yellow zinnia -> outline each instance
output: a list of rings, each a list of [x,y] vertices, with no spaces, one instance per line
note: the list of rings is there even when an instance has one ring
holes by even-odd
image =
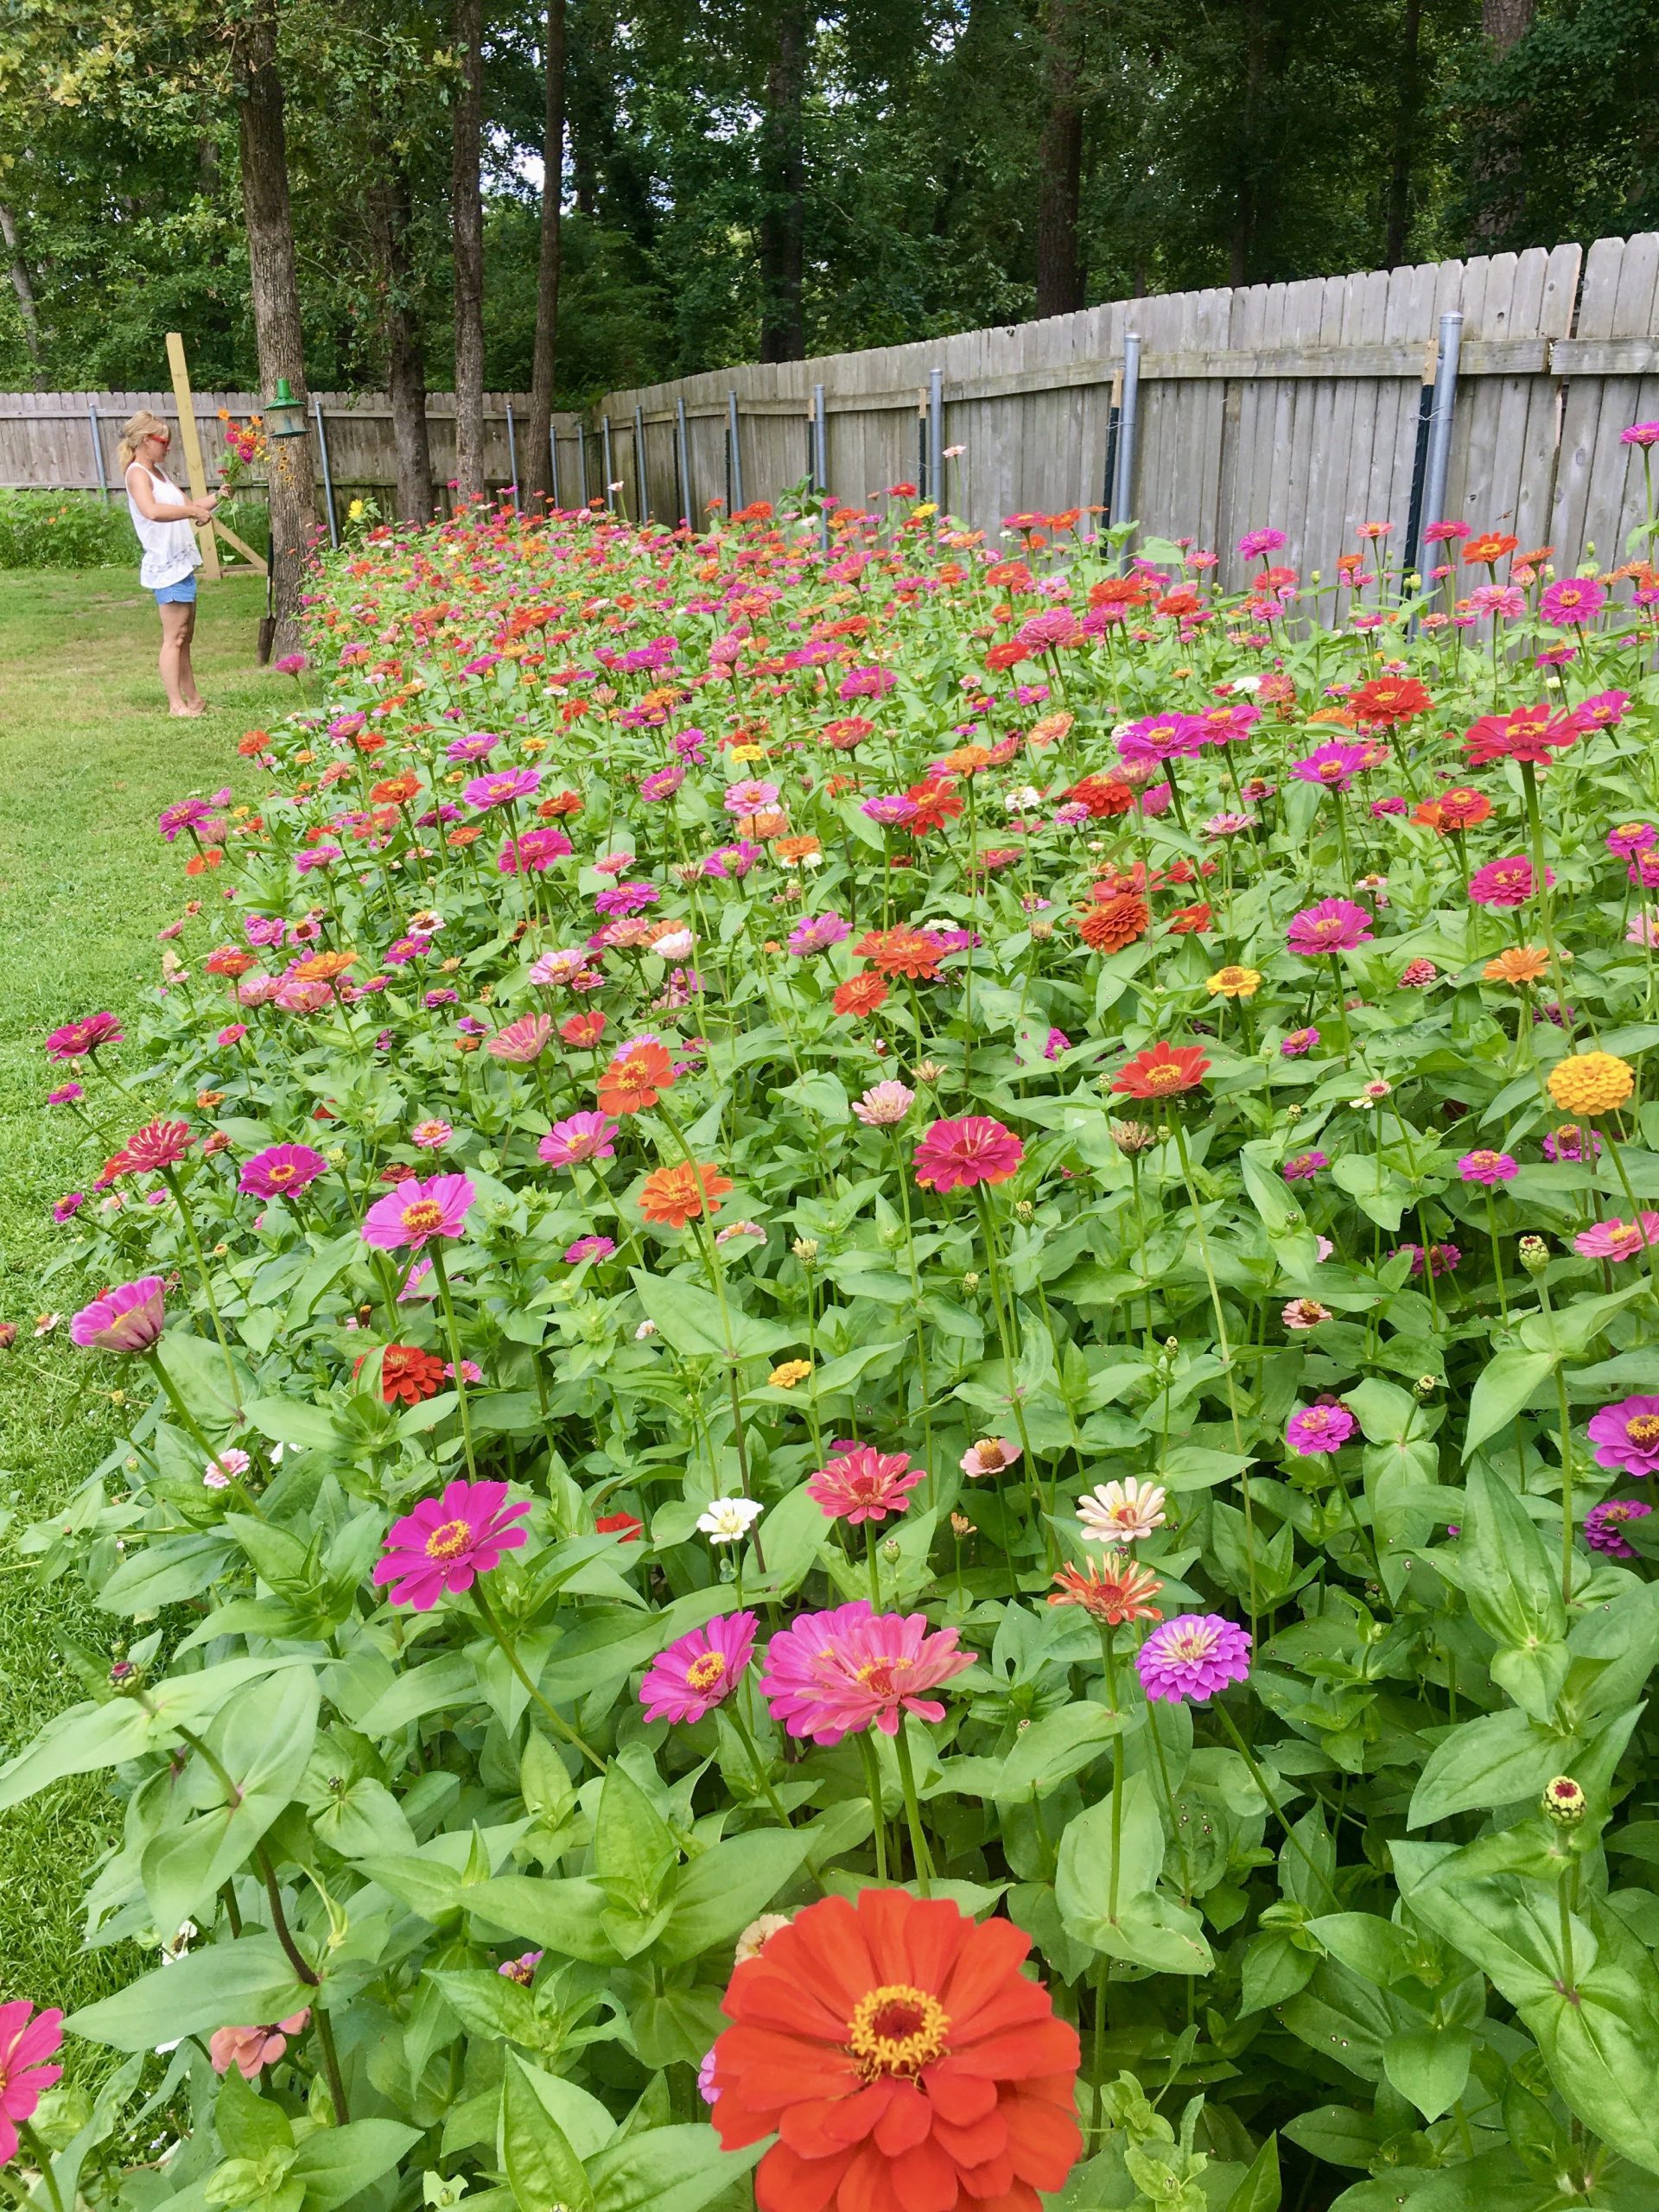
[[[769,1386],[783,1389],[791,1389],[811,1373],[811,1364],[809,1361],[796,1359],[784,1362],[772,1370],[767,1378]]]
[[[1551,1098],[1563,1111],[1583,1118],[1607,1114],[1624,1103],[1633,1094],[1635,1084],[1634,1071],[1625,1060],[1604,1052],[1593,1051],[1567,1056],[1549,1071],[1546,1084]]]
[[[1243,965],[1229,964],[1207,978],[1206,988],[1210,995],[1236,999],[1253,996],[1262,982],[1262,972]]]

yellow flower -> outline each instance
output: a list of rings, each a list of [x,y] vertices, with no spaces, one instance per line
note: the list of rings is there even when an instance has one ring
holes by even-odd
[[[351,500],[347,512],[349,520],[355,522],[361,519],[365,510],[365,502],[360,498]]]
[[[811,1362],[796,1359],[784,1362],[772,1370],[767,1378],[769,1386],[786,1390],[792,1389],[811,1373]]]
[[[1262,979],[1261,972],[1241,965],[1229,964],[1207,978],[1206,988],[1209,994],[1235,999],[1250,997],[1255,993]]]
[[[760,745],[746,743],[728,747],[728,757],[732,761],[745,762],[766,758],[766,748]]]
[[[928,502],[918,505],[912,511],[912,519],[923,519],[932,516],[938,512],[937,503]]]
[[[1556,1064],[1548,1075],[1547,1084],[1551,1098],[1563,1111],[1583,1118],[1604,1115],[1624,1104],[1633,1094],[1635,1084],[1634,1071],[1624,1059],[1603,1052],[1594,1051],[1570,1055]]]

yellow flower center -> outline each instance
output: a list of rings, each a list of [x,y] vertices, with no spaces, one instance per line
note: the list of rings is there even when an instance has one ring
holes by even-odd
[[[403,1211],[401,1217],[403,1226],[413,1235],[423,1236],[435,1232],[442,1227],[443,1214],[442,1206],[435,1200],[424,1198],[412,1203]]]
[[[1643,1414],[1636,1417],[1627,1423],[1627,1436],[1630,1441],[1645,1447],[1659,1442],[1659,1416]]]
[[[884,2076],[914,2080],[923,2069],[944,2056],[948,2049],[951,2022],[936,1997],[911,1985],[887,1985],[871,1990],[860,2000],[849,2024],[848,2045],[867,2083]]]
[[[902,1694],[903,1686],[899,1677],[911,1671],[912,1662],[903,1657],[877,1659],[868,1662],[857,1670],[856,1679],[877,1696],[886,1698]]]
[[[1145,1087],[1150,1091],[1160,1092],[1180,1088],[1183,1081],[1182,1072],[1179,1067],[1172,1064],[1162,1064],[1146,1071],[1143,1078]]]
[[[427,1557],[435,1560],[448,1561],[454,1559],[466,1550],[473,1540],[474,1531],[468,1521],[458,1518],[439,1525],[429,1535],[424,1548]]]
[[[726,1660],[719,1651],[709,1650],[699,1656],[687,1668],[685,1679],[688,1688],[700,1693],[712,1688],[721,1680],[726,1671]]]

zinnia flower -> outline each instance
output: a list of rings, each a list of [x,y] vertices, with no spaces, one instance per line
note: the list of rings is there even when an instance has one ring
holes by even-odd
[[[1135,1655],[1135,1665],[1149,1701],[1203,1702],[1230,1685],[1248,1678],[1252,1640],[1249,1633],[1222,1616],[1183,1615],[1152,1630]]]
[[[59,2082],[63,2069],[48,2062],[60,2047],[62,2013],[57,2007],[35,2012],[28,1999],[16,1999],[0,2005],[0,2168],[10,2163],[19,2147],[19,2126],[32,2119],[42,2094]]]
[[[94,1055],[105,1045],[124,1041],[124,1034],[117,1017],[112,1013],[101,1012],[54,1029],[47,1037],[45,1047],[48,1058],[61,1062]]]
[[[161,1276],[149,1275],[107,1292],[73,1316],[70,1325],[71,1341],[79,1348],[127,1353],[144,1353],[162,1338],[164,1323],[164,1287]]]
[[[908,1492],[925,1479],[924,1470],[912,1467],[906,1453],[884,1454],[869,1446],[858,1446],[833,1458],[808,1480],[806,1490],[829,1516],[855,1525],[866,1521],[882,1522],[889,1512],[896,1514],[907,1510]]]
[[[1112,1625],[1162,1618],[1160,1611],[1148,1602],[1162,1591],[1163,1583],[1125,1553],[1110,1551],[1099,1562],[1090,1560],[1083,1569],[1069,1564],[1057,1572],[1047,1601],[1051,1605],[1077,1605],[1084,1608],[1093,1619]]]
[[[1637,1476],[1649,1476],[1659,1471],[1659,1396],[1637,1395],[1593,1414],[1586,1428],[1598,1465]]]
[[[1120,1544],[1133,1543],[1151,1535],[1165,1523],[1166,1491],[1161,1486],[1131,1477],[1102,1484],[1079,1499],[1077,1510],[1085,1540]]]
[[[1461,1179],[1489,1185],[1512,1179],[1518,1172],[1518,1162],[1509,1154],[1488,1149],[1478,1149],[1462,1157],[1459,1162],[1459,1171]]]
[[[1253,996],[1262,981],[1261,972],[1243,965],[1229,964],[1207,978],[1206,989],[1209,994],[1236,1000]]]
[[[394,1344],[385,1346],[381,1363],[381,1392],[384,1402],[416,1405],[436,1395],[445,1378],[446,1364],[441,1357],[417,1346]]]
[[[1624,1059],[1599,1050],[1569,1055],[1556,1063],[1545,1079],[1552,1101],[1566,1113],[1586,1118],[1608,1114],[1622,1105],[1633,1095],[1635,1085],[1634,1070]]]
[[[471,1588],[478,1575],[493,1569],[504,1552],[523,1547],[526,1532],[518,1524],[532,1510],[530,1500],[508,1504],[505,1483],[456,1481],[448,1483],[439,1499],[424,1499],[391,1526],[372,1578],[377,1586],[391,1585],[390,1602],[429,1611],[444,1593],[462,1593]]]
[[[918,1184],[944,1192],[956,1188],[1006,1182],[1017,1172],[1024,1155],[1022,1141],[998,1121],[983,1115],[935,1122],[918,1142],[912,1164]]]
[[[381,1249],[411,1246],[418,1249],[435,1238],[458,1238],[464,1233],[467,1214],[475,1197],[475,1185],[463,1173],[435,1176],[423,1183],[417,1176],[406,1179],[368,1211],[361,1230],[364,1240]]]
[[[1113,1092],[1147,1100],[1173,1096],[1198,1087],[1211,1065],[1200,1048],[1194,1046],[1173,1047],[1161,1039],[1156,1045],[1133,1056],[1110,1084]]]
[[[1484,980],[1521,987],[1538,980],[1548,969],[1549,957],[1545,950],[1529,946],[1507,948],[1503,953],[1484,964],[1483,970]]]
[[[253,2081],[265,2066],[276,2063],[286,2053],[289,2038],[303,2031],[310,2020],[308,2008],[271,2025],[227,2026],[214,2031],[209,2040],[209,2059],[214,2072],[226,2075],[233,2065],[247,2081]],[[292,656],[293,659],[303,665],[303,656]]]
[[[711,1164],[681,1163],[653,1171],[645,1179],[639,1192],[639,1206],[645,1219],[681,1230],[692,1219],[719,1211],[721,1197],[733,1187],[730,1179],[721,1175]]]
[[[156,1118],[134,1132],[110,1165],[111,1170],[122,1173],[157,1173],[176,1164],[194,1147],[194,1141],[185,1122]]]
[[[1047,1991],[1020,1971],[1032,1939],[1001,1918],[976,1923],[948,1899],[918,1900],[902,1890],[865,1887],[855,1902],[832,1896],[807,1906],[735,1969],[721,2008],[732,2023],[711,2051],[709,2120],[728,2151],[776,2136],[755,2177],[755,2202],[770,2212],[1029,2212],[1063,2184],[1083,2147],[1073,2106],[1080,2050],[1076,2030],[1054,2018]]]
[[[900,1081],[887,1079],[873,1085],[851,1107],[852,1115],[867,1127],[884,1128],[895,1126],[903,1121],[914,1100],[915,1093]]]
[[[1353,950],[1372,938],[1371,918],[1353,901],[1338,898],[1328,898],[1294,916],[1287,932],[1287,949],[1295,954],[1309,957]]]
[[[1145,935],[1151,917],[1146,899],[1127,891],[1090,902],[1076,923],[1080,935],[1090,950],[1108,953],[1118,951]]]
[[[860,1599],[828,1611],[802,1615],[769,1641],[760,1686],[774,1719],[784,1724],[791,1736],[833,1745],[874,1725],[891,1737],[897,1734],[906,1711],[932,1722],[944,1719],[944,1704],[925,1695],[974,1663],[972,1653],[961,1651],[954,1627],[929,1632],[925,1615],[874,1614],[868,1600]]]
[[[597,1095],[599,1106],[607,1113],[624,1116],[655,1106],[660,1093],[671,1087],[676,1079],[673,1061],[665,1049],[652,1039],[633,1043],[615,1057],[601,1076]]]
[[[985,1438],[972,1444],[958,1463],[963,1472],[972,1479],[1007,1472],[1021,1457],[1021,1446],[1004,1438]]]
[[[1534,895],[1534,874],[1531,859],[1522,854],[1492,861],[1477,870],[1468,881],[1467,894],[1471,903],[1496,909],[1512,909],[1529,900]],[[1554,873],[1547,868],[1545,874],[1546,884],[1554,884]]]
[[[1627,1559],[1637,1555],[1621,1533],[1624,1527],[1650,1514],[1653,1509],[1647,1502],[1635,1499],[1608,1500],[1593,1507],[1585,1516],[1584,1533],[1587,1547],[1607,1556]]]
[[[537,1145],[538,1156],[544,1163],[556,1167],[570,1167],[591,1160],[613,1157],[619,1125],[602,1112],[584,1110],[556,1122]]]
[[[1573,1236],[1574,1249],[1584,1256],[1616,1262],[1630,1260],[1646,1247],[1659,1242],[1659,1212],[1643,1210],[1636,1222],[1628,1224],[1618,1217],[1595,1224]]]
[[[752,1611],[741,1611],[716,1618],[677,1639],[651,1663],[642,1681],[639,1694],[647,1723],[664,1719],[683,1725],[701,1720],[734,1690],[750,1663],[758,1618]]]
[[[1344,1405],[1319,1403],[1294,1414],[1287,1424],[1286,1441],[1290,1451],[1299,1456],[1317,1456],[1335,1452],[1355,1433],[1359,1425],[1355,1416]]]
[[[538,1058],[550,1041],[554,1026],[550,1015],[532,1012],[519,1018],[486,1039],[484,1049],[499,1062],[513,1065],[529,1065]]]
[[[269,1147],[244,1162],[238,1181],[238,1190],[264,1199],[276,1198],[304,1188],[327,1173],[328,1164],[323,1154],[308,1145],[284,1144]]]
[[[715,1498],[696,1521],[696,1528],[715,1545],[742,1541],[763,1510],[759,1503],[741,1496]]]
[[[509,804],[534,794],[541,783],[542,772],[532,767],[503,770],[474,778],[465,785],[462,795],[467,805],[483,810]]]

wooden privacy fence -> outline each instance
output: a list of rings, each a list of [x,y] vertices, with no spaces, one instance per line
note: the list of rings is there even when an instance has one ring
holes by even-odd
[[[1221,551],[1227,582],[1243,581],[1235,541],[1259,525],[1284,531],[1287,563],[1329,575],[1361,522],[1390,521],[1395,548],[1414,550],[1417,523],[1452,518],[1514,531],[1526,546],[1552,542],[1568,563],[1590,542],[1605,563],[1623,558],[1626,533],[1645,516],[1642,456],[1619,433],[1659,414],[1659,233],[1306,282],[1135,299],[1040,321],[798,363],[735,368],[606,396],[598,412],[629,513],[700,518],[707,501],[768,499],[809,475],[842,500],[861,503],[903,480],[980,528],[1019,511],[1090,507]],[[1448,437],[1438,488],[1429,416],[1437,374]]]
[[[179,409],[173,391],[0,394],[0,488],[43,487],[121,492],[121,473],[117,451],[122,423],[142,408],[175,422]],[[323,393],[313,394],[308,403],[316,475],[333,508],[356,493],[382,493],[396,482],[391,408],[385,395]],[[529,394],[489,393],[485,397],[486,471],[492,490],[503,491],[515,481],[531,407]],[[553,442],[562,499],[572,506],[604,493],[604,483],[583,474],[600,442],[582,440],[580,417],[563,411],[555,417]],[[197,392],[194,406],[209,480],[218,480],[227,450],[219,410],[242,421],[264,409],[260,398],[247,392]],[[454,394],[429,394],[427,410],[435,481],[443,488],[454,470]]]

